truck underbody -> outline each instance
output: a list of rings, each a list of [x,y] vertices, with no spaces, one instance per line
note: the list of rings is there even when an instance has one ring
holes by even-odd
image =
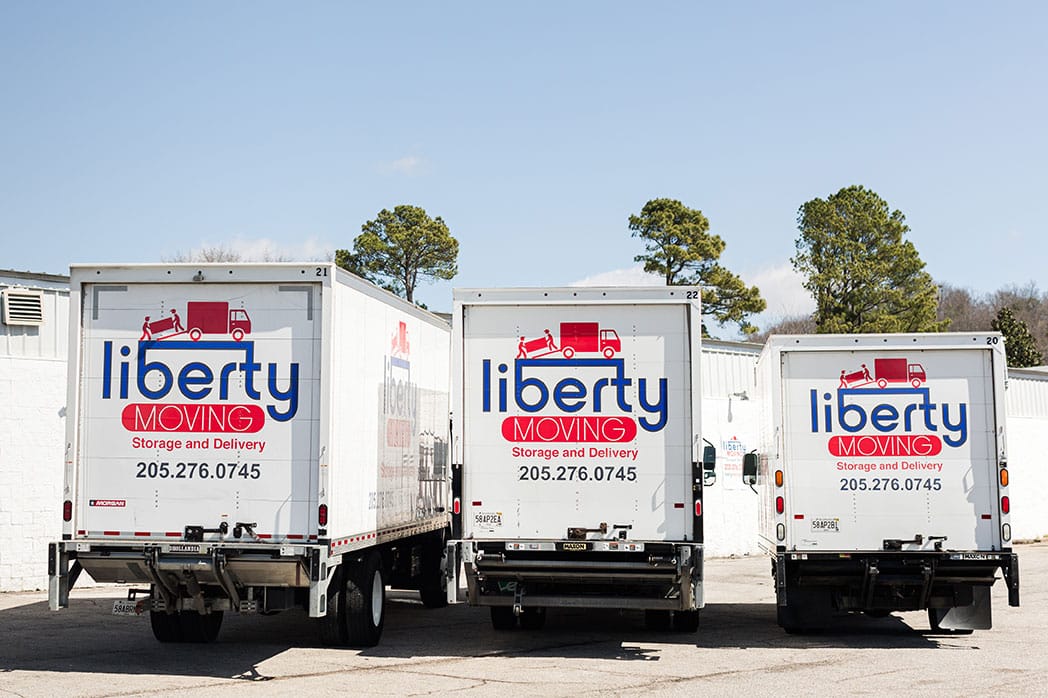
[[[510,629],[519,624],[528,630],[542,626],[547,607],[638,609],[646,611],[647,624],[658,629],[672,628],[687,632],[697,631],[702,604],[702,544],[667,542],[631,542],[632,546],[595,542],[532,540],[468,540],[452,542],[461,544],[470,605],[490,607],[495,629]]]
[[[931,629],[964,632],[991,627],[990,589],[1001,569],[1009,594],[1009,606],[1019,606],[1019,576],[1017,556],[1010,552],[831,552],[809,553],[787,552],[780,548],[772,560],[772,573],[776,586],[778,622],[788,633],[824,629],[837,613],[861,612],[874,617],[887,615],[894,611],[928,611]]]
[[[269,614],[292,609],[302,609],[318,621],[321,639],[327,644],[362,646],[376,645],[382,631],[384,590],[387,585],[419,590],[424,606],[437,607],[447,604],[443,559],[446,530],[439,529],[331,555],[327,544],[288,544],[205,542],[120,542],[101,540],[64,541],[51,544],[49,552],[49,602],[52,610],[68,607],[70,593],[82,571],[87,571],[96,582],[149,585],[128,590],[128,602],[118,602],[113,611],[122,615],[149,614],[154,635],[160,642],[210,642],[218,635],[224,612]]]

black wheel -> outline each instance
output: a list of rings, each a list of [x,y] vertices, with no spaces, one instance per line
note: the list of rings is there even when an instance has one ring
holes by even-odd
[[[672,623],[674,631],[685,633],[693,633],[698,631],[700,618],[698,609],[683,611],[674,611],[673,616]]]
[[[382,573],[380,555],[373,551],[347,575],[345,590],[345,610],[348,644],[353,646],[370,647],[378,644],[384,625],[384,612],[385,584]]]
[[[502,631],[514,630],[517,626],[517,619],[513,612],[512,606],[491,606],[490,610],[492,626],[495,630]]]
[[[166,643],[182,642],[182,628],[179,622],[179,617],[178,613],[169,614],[164,611],[150,611],[150,621],[152,630],[155,637],[159,642]]]
[[[441,608],[448,605],[447,596],[447,579],[444,569],[444,556],[445,550],[443,542],[443,535],[423,545],[421,560],[422,569],[419,589],[421,601],[426,608]]]
[[[671,612],[666,610],[647,609],[645,612],[645,625],[647,629],[661,632],[670,630],[672,626],[672,621]]]
[[[546,609],[542,607],[531,607],[523,609],[520,618],[520,624],[522,629],[527,630],[539,630],[544,626],[546,619]]]
[[[342,571],[340,567],[335,573],[328,587],[326,603],[326,615],[318,620],[320,639],[323,644],[331,646],[342,646],[348,643],[348,631],[345,610],[345,593]]]
[[[938,633],[946,633],[954,635],[968,635],[973,633],[973,629],[969,628],[963,629],[943,629],[940,624],[942,619],[950,609],[944,609],[928,608],[927,612],[930,626],[932,631]]]
[[[193,610],[184,610],[178,613],[178,620],[181,627],[183,642],[200,643],[209,643],[215,640],[219,632],[223,619],[223,611],[215,611],[205,614],[201,614]]]

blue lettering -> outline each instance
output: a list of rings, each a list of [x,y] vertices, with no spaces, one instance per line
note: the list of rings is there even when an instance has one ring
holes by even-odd
[[[183,395],[190,399],[197,400],[206,397],[212,390],[210,385],[214,377],[210,367],[201,362],[191,362],[183,367],[178,376],[178,386]],[[206,386],[198,390],[194,390],[191,386]]]

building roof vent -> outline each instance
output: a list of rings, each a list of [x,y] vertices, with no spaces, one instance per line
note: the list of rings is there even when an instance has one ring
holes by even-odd
[[[38,326],[43,324],[43,295],[41,291],[21,288],[7,288],[2,290],[3,310],[3,322],[7,325],[23,325]]]

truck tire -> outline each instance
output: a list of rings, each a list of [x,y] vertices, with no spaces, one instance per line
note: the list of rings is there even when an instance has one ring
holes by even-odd
[[[677,632],[686,633],[694,633],[698,630],[700,623],[700,616],[698,608],[691,610],[686,610],[674,611],[672,620],[673,630]]]
[[[341,566],[336,571],[328,587],[326,603],[326,615],[318,620],[320,640],[324,644],[330,646],[343,646],[347,644],[349,639],[345,609],[345,591]]]
[[[190,329],[188,333],[191,340],[195,342],[200,340],[202,336],[202,331],[198,328],[194,328],[196,327]]]
[[[349,645],[360,647],[371,647],[378,644],[383,630],[385,611],[385,583],[382,572],[381,557],[378,552],[372,551],[346,575],[345,594],[345,614]]]
[[[542,607],[528,607],[523,609],[519,621],[522,629],[535,631],[540,629],[544,626],[546,619],[546,608]]]
[[[647,609],[645,612],[645,625],[648,630],[660,632],[665,632],[670,630],[672,626],[672,619],[671,612],[666,610],[652,609]]]
[[[419,589],[421,601],[426,608],[442,608],[448,605],[447,596],[447,580],[444,570],[443,562],[444,554],[444,539],[442,535],[433,536],[433,540],[424,543],[421,554],[421,561],[422,569]]]
[[[517,625],[517,619],[513,612],[512,606],[491,606],[490,609],[491,620],[493,628],[498,631],[507,631],[516,629]]]
[[[569,346],[565,346],[567,347],[562,347],[562,353],[565,358],[569,359],[573,357],[575,353],[574,347]]]
[[[150,611],[150,622],[153,633],[156,640],[163,643],[182,642],[182,629],[179,621],[179,617],[178,613],[169,614],[164,611]]]
[[[183,642],[194,643],[209,643],[215,640],[220,630],[224,615],[222,611],[213,611],[204,615],[192,610],[179,612],[178,619],[181,630]]]

